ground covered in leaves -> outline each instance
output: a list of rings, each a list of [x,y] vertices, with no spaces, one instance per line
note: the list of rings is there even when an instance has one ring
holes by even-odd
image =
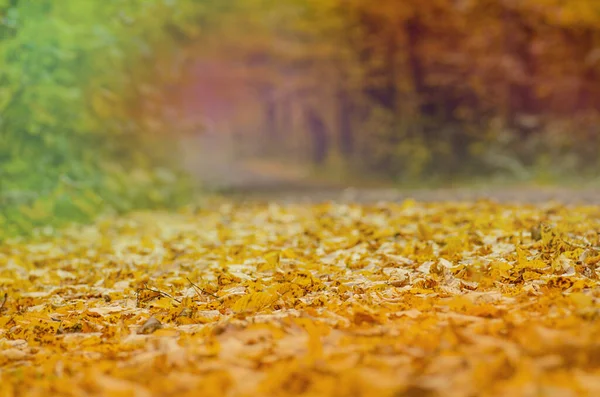
[[[0,247],[0,396],[24,395],[213,396],[562,396],[600,395],[600,267],[600,208],[549,204],[535,206],[498,204],[492,202],[429,204],[405,203],[293,205],[219,203],[175,214],[145,213],[107,220],[42,243],[7,243]]]

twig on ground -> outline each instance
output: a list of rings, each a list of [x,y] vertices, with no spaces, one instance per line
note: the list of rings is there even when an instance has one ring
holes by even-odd
[[[211,296],[215,298],[216,299],[220,299],[218,296],[201,288],[190,280],[187,276],[186,278],[191,285],[195,288],[197,293],[199,294],[198,291]]]
[[[160,296],[169,298],[177,302],[177,303],[181,303],[181,300],[180,300],[165,292],[157,289],[146,286],[143,287],[142,290],[146,290],[159,294]]]
[[[6,303],[8,297],[8,293],[4,293],[4,295],[2,303],[0,305],[0,313],[2,312]]]

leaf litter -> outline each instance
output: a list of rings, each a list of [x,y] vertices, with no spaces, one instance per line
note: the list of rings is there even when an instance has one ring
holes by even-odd
[[[260,396],[477,396],[559,396],[600,395],[600,208],[549,203],[541,206],[499,204],[492,202],[424,204],[409,200],[402,203],[293,205],[216,203],[202,210],[187,210],[177,214],[150,212],[99,221],[95,226],[74,229],[43,243],[10,242],[0,246],[0,396],[49,395],[80,396]]]

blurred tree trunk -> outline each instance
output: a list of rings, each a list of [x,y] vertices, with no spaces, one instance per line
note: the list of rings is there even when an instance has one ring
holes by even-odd
[[[278,113],[277,104],[274,95],[274,90],[270,85],[262,88],[262,95],[261,95],[263,119],[263,152],[264,155],[272,155],[277,153],[277,145],[279,140],[278,121]]]
[[[337,97],[338,126],[339,130],[339,134],[340,150],[342,154],[346,159],[350,159],[353,155],[354,151],[354,132],[352,126],[352,115],[353,111],[352,100],[347,90],[343,87],[338,90]]]
[[[311,136],[312,144],[312,160],[315,165],[323,165],[326,159],[329,149],[329,139],[326,125],[322,118],[312,105],[305,105],[304,110],[304,116],[309,135]]]
[[[417,110],[417,117],[410,129],[412,135],[422,137],[427,143],[431,143],[437,139],[438,135],[438,125],[437,115],[438,110],[435,101],[442,102],[446,99],[437,92],[435,99],[431,88],[426,83],[427,73],[425,62],[421,53],[422,49],[422,43],[427,40],[426,33],[427,28],[418,15],[416,15],[406,21],[404,25],[404,33],[406,37],[406,48],[408,68],[408,73],[411,79],[413,92],[411,100],[413,105]],[[437,124],[432,128],[432,123]]]
[[[535,92],[536,60],[531,50],[531,46],[535,31],[516,10],[504,8],[503,12],[505,53],[510,61],[508,75],[506,106],[507,125],[523,134],[528,135],[536,130],[538,126],[534,119],[539,113],[538,101]]]
[[[581,70],[579,78],[579,84],[577,97],[574,106],[574,110],[583,111],[600,110],[600,103],[598,100],[598,89],[599,83],[597,70],[599,65],[600,59],[595,59],[594,51],[597,51],[596,44],[597,32],[590,28],[582,29],[564,29],[564,35],[572,47],[574,52],[574,58]]]
[[[424,28],[418,16],[416,16],[409,19],[405,24],[405,28],[408,63],[413,86],[415,99],[418,105],[418,108],[421,114],[430,116],[432,112],[431,106],[428,102],[426,96],[425,69],[419,52],[420,42],[423,38]]]
[[[365,82],[364,93],[376,104],[395,113],[397,101],[396,72],[396,65],[395,58],[397,54],[398,47],[394,31],[394,29],[383,30],[384,24],[377,18],[363,12],[359,18],[359,22],[365,33],[364,41],[359,58],[365,72]]]
[[[289,95],[285,95],[280,98],[278,102],[279,111],[276,110],[277,118],[277,128],[279,132],[280,137],[289,136],[293,128],[292,121],[292,97]]]
[[[277,105],[275,101],[271,98],[267,98],[264,103],[265,121],[265,131],[267,140],[270,144],[274,143],[277,139],[278,132],[277,119]]]

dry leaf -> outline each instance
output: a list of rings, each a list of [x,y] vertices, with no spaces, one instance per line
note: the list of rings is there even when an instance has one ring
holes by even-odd
[[[145,395],[269,396],[411,396],[430,395],[466,396],[597,395],[600,322],[600,254],[595,230],[600,230],[600,207],[541,207],[484,202],[423,204],[412,200],[404,203],[289,205],[238,204],[219,201],[202,211],[175,214],[150,212],[109,219],[42,243],[13,242],[0,245],[0,395]]]

